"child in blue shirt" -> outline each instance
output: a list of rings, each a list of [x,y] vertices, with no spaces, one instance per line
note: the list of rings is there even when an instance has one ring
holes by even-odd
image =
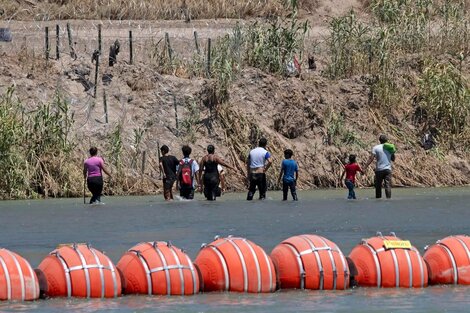
[[[282,177],[283,187],[283,201],[287,200],[289,187],[294,201],[298,200],[296,192],[296,182],[298,178],[298,166],[295,160],[292,159],[293,153],[292,149],[286,149],[284,152],[284,159],[281,164],[281,171],[279,177],[279,184]]]

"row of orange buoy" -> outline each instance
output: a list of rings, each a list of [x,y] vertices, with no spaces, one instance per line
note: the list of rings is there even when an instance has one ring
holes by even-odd
[[[319,235],[301,235],[288,238],[275,247],[269,256],[260,246],[244,238],[236,237],[217,237],[209,244],[204,244],[193,262],[184,251],[167,242],[161,241],[139,243],[127,251],[116,265],[103,253],[86,244],[67,244],[58,246],[34,270],[26,260],[17,254],[5,249],[0,249],[0,300],[34,300],[40,297],[65,297],[112,298],[127,294],[170,295],[189,295],[201,292],[222,291],[264,293],[285,289],[343,290],[356,285],[361,286],[419,288],[432,284],[470,284],[470,237],[465,235],[449,236],[426,248],[423,256],[409,241],[398,238],[393,233],[386,237],[379,233],[375,237],[364,239],[346,257],[335,243]]]

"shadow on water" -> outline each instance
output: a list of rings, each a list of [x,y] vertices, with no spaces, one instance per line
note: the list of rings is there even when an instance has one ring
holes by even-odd
[[[436,189],[394,189],[393,200],[373,199],[373,189],[358,190],[359,199],[355,201],[345,200],[345,190],[319,190],[299,193],[300,202],[280,201],[280,192],[270,192],[266,201],[245,201],[245,194],[228,194],[215,202],[205,202],[199,194],[196,201],[184,201],[164,202],[161,196],[131,197],[105,197],[106,206],[85,206],[81,199],[60,199],[25,201],[0,201],[1,231],[0,246],[19,253],[35,268],[44,257],[60,243],[77,242],[89,242],[96,248],[103,251],[116,263],[124,252],[138,242],[159,240],[170,241],[177,247],[185,249],[190,257],[194,260],[202,243],[210,243],[216,235],[233,235],[245,237],[264,248],[269,253],[281,241],[291,236],[306,233],[318,234],[335,242],[347,255],[362,238],[374,236],[378,230],[387,235],[391,230],[403,239],[409,239],[422,253],[425,246],[449,235],[469,233],[470,209],[470,188],[440,188]],[[387,312],[464,312],[470,303],[469,288],[461,286],[437,286],[423,289],[390,289],[360,288],[344,291],[282,291],[271,294],[210,293],[189,297],[126,296],[118,299],[104,300],[54,299],[23,303],[0,303],[0,311],[17,312],[21,311],[62,312],[66,310],[93,312],[101,311],[186,312]]]

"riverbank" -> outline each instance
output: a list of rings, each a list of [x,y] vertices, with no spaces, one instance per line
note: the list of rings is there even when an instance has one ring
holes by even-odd
[[[354,1],[326,10],[323,1],[317,11],[302,11],[297,20],[294,15],[285,20],[253,19],[242,20],[146,21],[61,20],[40,22],[7,21],[13,32],[13,42],[0,44],[2,58],[0,84],[3,111],[2,124],[13,126],[4,130],[1,145],[2,160],[0,171],[7,179],[0,183],[1,198],[68,197],[82,195],[82,163],[91,144],[97,146],[113,173],[113,179],[106,186],[105,193],[115,195],[155,194],[161,191],[158,167],[158,147],[166,143],[174,155],[181,157],[180,147],[184,144],[192,145],[194,158],[201,159],[208,144],[215,144],[217,152],[238,169],[227,173],[228,190],[244,191],[245,158],[261,136],[267,137],[275,164],[268,176],[269,189],[278,189],[277,178],[284,148],[291,148],[300,167],[299,189],[339,187],[342,165],[353,152],[361,165],[366,161],[380,134],[385,133],[398,148],[394,171],[394,186],[457,186],[470,184],[469,75],[468,41],[462,42],[468,26],[468,14],[452,16],[453,32],[440,23],[439,2],[430,2],[428,9],[434,13],[419,21],[422,28],[412,28],[414,13],[425,9],[414,6],[394,8],[394,12],[410,17],[409,33],[404,37],[395,29],[409,29],[398,20],[383,21],[375,6],[360,5]],[[108,51],[117,39],[121,43],[115,66],[109,66]],[[97,73],[92,56],[98,46],[98,29],[101,29],[102,52]],[[295,55],[300,63],[302,73],[286,73],[286,65]],[[45,26],[49,27],[49,59],[44,59]],[[371,172],[359,181],[362,186],[373,186],[373,176]],[[59,59],[56,59],[55,25],[59,25]],[[407,41],[420,34],[421,45],[417,46]],[[67,22],[70,27],[74,59],[68,41]],[[311,26],[306,33],[303,27],[307,20]],[[308,61],[308,57],[315,59],[315,69]],[[271,42],[261,38],[277,38]]]

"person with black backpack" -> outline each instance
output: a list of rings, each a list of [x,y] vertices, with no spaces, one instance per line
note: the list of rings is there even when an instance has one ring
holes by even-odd
[[[193,149],[187,145],[182,146],[182,152],[184,157],[180,161],[178,166],[177,179],[177,187],[180,191],[180,196],[184,199],[193,199],[196,182],[196,174],[199,170],[199,166],[197,162],[189,157]]]

